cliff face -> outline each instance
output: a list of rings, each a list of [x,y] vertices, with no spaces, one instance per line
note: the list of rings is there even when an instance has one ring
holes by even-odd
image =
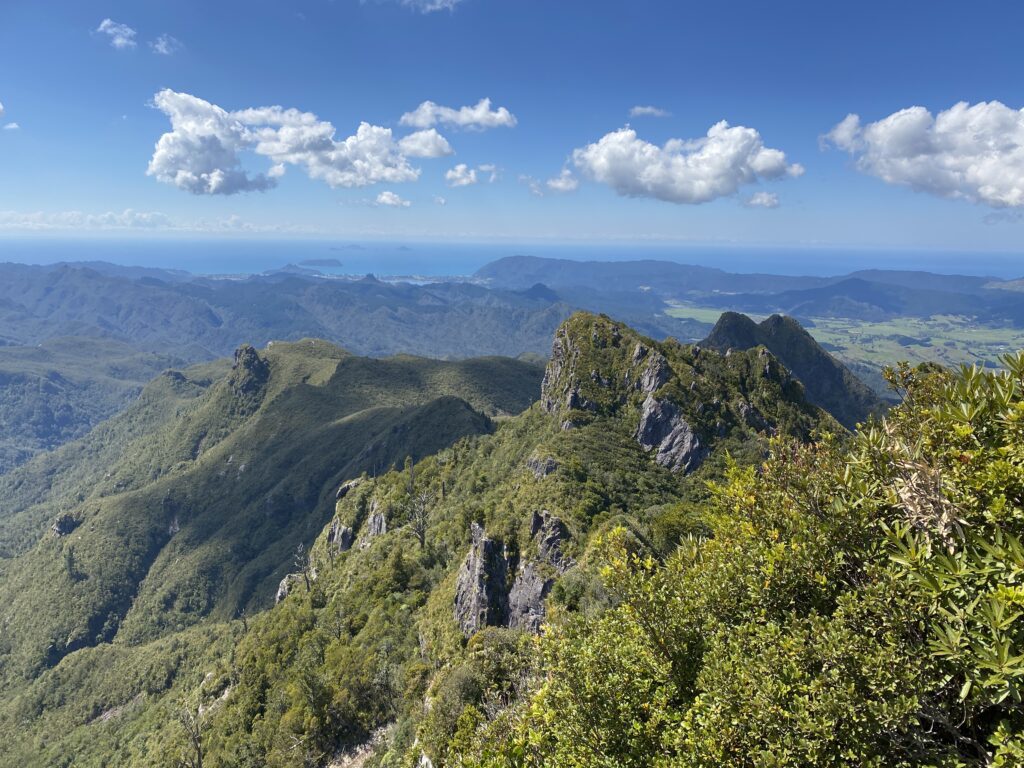
[[[563,430],[581,426],[600,416],[616,416],[632,423],[635,440],[661,465],[685,474],[698,468],[717,442],[726,437],[740,438],[757,433],[773,433],[779,429],[805,434],[821,416],[804,398],[803,390],[779,361],[766,349],[717,350],[679,344],[671,340],[659,344],[606,317],[581,314],[569,319],[557,332],[542,386],[541,403],[545,410],[559,417]]]

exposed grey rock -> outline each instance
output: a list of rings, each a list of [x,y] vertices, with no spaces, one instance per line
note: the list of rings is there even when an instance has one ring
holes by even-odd
[[[643,405],[640,421],[635,437],[641,446],[647,451],[656,450],[656,462],[672,470],[687,473],[694,470],[703,462],[708,452],[690,426],[683,418],[678,406],[669,400],[656,399],[653,395],[648,395]]]
[[[335,518],[332,522],[328,532],[327,541],[328,545],[334,547],[340,552],[344,552],[350,549],[354,541],[354,532],[351,527],[343,525],[339,519]]]
[[[502,544],[486,536],[482,527],[474,522],[471,529],[472,545],[459,571],[456,584],[455,618],[466,638],[487,626],[502,626],[506,624],[508,615],[508,601],[507,582],[509,563]]]
[[[55,520],[50,529],[53,536],[60,537],[67,535],[74,531],[80,524],[79,520],[69,514],[62,514]]]
[[[303,574],[299,573],[289,573],[280,582],[275,595],[275,604],[279,603],[288,596],[295,585],[303,581]]]
[[[556,471],[559,465],[552,457],[543,457],[545,458],[531,457],[526,463],[528,469],[534,474],[535,478],[540,479],[549,475]]]
[[[380,536],[387,532],[387,522],[383,512],[378,511],[370,515],[367,522],[367,528],[366,533],[369,538]]]
[[[542,576],[537,563],[526,562],[518,573],[509,595],[509,620],[507,625],[511,628],[538,634],[546,614],[545,601],[554,583],[554,578]]]
[[[647,347],[641,343],[638,342],[633,353],[631,362],[635,366],[647,355],[648,351]]]
[[[362,528],[360,539],[360,548],[364,549],[368,547],[373,539],[387,532],[387,520],[384,511],[379,510],[375,499],[371,505],[368,516],[365,523]]]
[[[362,478],[355,478],[357,479],[350,480],[340,485],[336,493],[336,500],[341,500],[352,490],[359,486],[362,482]]]
[[[572,565],[572,561],[562,551],[562,545],[569,537],[568,528],[547,510],[534,513],[531,519],[531,535],[537,543],[538,560],[520,563],[518,556],[510,555],[502,544],[489,538],[477,523],[472,525],[472,545],[459,571],[456,584],[455,619],[467,637],[487,626],[503,626],[537,633],[545,617],[545,601],[558,575]],[[515,576],[509,584],[512,572]]]
[[[541,404],[545,411],[550,412],[557,411],[567,393],[563,391],[556,391],[562,378],[562,374],[570,355],[569,344],[566,333],[561,328],[557,331],[553,341],[551,355],[542,381],[541,394]]]
[[[667,359],[658,352],[649,357],[646,365],[636,384],[636,389],[649,395],[661,388],[671,378],[672,370]]]
[[[597,405],[582,395],[577,387],[573,387],[568,393],[566,398],[565,405],[566,409],[571,410],[583,410],[592,412],[597,410]]]
[[[572,562],[562,553],[562,544],[570,538],[569,531],[561,520],[546,510],[534,512],[531,519],[531,536],[537,541],[539,558],[559,570],[564,571]]]
[[[572,561],[562,551],[562,544],[569,539],[569,531],[562,521],[546,510],[532,514],[531,523],[531,537],[536,541],[538,550],[538,562],[528,561],[520,565],[509,595],[509,628],[538,633],[546,614],[545,601],[555,583],[556,575],[562,573],[572,565]]]

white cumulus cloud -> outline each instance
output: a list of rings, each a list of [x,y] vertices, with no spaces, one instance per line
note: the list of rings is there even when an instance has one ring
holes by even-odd
[[[100,24],[96,32],[107,35],[111,46],[120,50],[128,49],[136,47],[136,31],[127,25],[116,22],[109,18],[105,18]]]
[[[20,128],[19,123],[13,121],[8,123],[3,126],[3,130],[10,131],[19,130]]]
[[[383,191],[377,196],[376,201],[377,205],[392,207],[408,207],[411,205],[410,201],[403,199],[397,194],[391,191]]]
[[[578,169],[587,176],[609,186],[622,196],[652,198],[680,204],[698,204],[735,194],[740,187],[760,179],[776,179],[789,175],[795,176],[803,173],[802,166],[787,163],[783,151],[766,147],[757,130],[721,121],[710,128],[704,137],[691,140],[673,139],[660,146],[639,139],[635,130],[627,127],[607,134],[595,143],[574,151],[573,160]]]
[[[497,127],[513,127],[518,123],[515,117],[505,106],[492,111],[490,98],[483,98],[474,106],[464,106],[457,109],[439,105],[431,101],[422,102],[414,111],[403,114],[400,120],[401,125],[419,128],[427,128],[440,124],[480,130]]]
[[[255,108],[229,112],[216,105],[188,94],[165,90],[154,96],[154,106],[169,116],[172,130],[158,140],[147,173],[160,181],[197,194],[231,194],[246,191],[262,191],[273,187],[290,164],[303,168],[310,178],[324,181],[332,187],[360,187],[382,182],[395,183],[415,181],[421,172],[409,165],[407,156],[388,128],[361,123],[355,134],[341,140],[336,139],[334,126],[311,113],[276,106]],[[251,173],[242,166],[241,153],[246,151],[268,158],[273,166],[265,173]]]
[[[638,105],[631,108],[629,115],[632,117],[669,117],[671,113],[663,109],[653,106],[642,106]]]
[[[468,167],[467,164],[461,163],[446,172],[445,179],[449,186],[454,187],[459,187],[472,185],[477,183],[477,170]]]
[[[925,107],[916,106],[901,110],[875,122],[862,124],[858,115],[850,114],[823,137],[823,141],[854,155],[857,169],[889,183],[946,198],[963,199],[997,208],[1024,206],[1024,110],[1015,110],[997,101],[972,104],[961,102],[933,116]]]
[[[435,129],[421,130],[404,137],[398,142],[402,152],[409,157],[426,158],[435,158],[452,155],[454,151],[447,140]]]
[[[182,43],[174,37],[168,34],[161,34],[153,41],[149,43],[150,47],[154,53],[167,56],[172,55],[183,47]]]
[[[771,192],[759,191],[751,196],[746,203],[747,207],[777,208],[780,204],[777,194]]]
[[[445,206],[447,203],[447,199],[442,196],[434,196],[433,200],[436,205],[441,206]]]
[[[5,111],[2,102],[0,102],[0,117],[2,117],[4,115]]]
[[[546,186],[553,191],[565,193],[575,191],[579,185],[579,181],[569,169],[563,169],[559,175],[547,181]]]

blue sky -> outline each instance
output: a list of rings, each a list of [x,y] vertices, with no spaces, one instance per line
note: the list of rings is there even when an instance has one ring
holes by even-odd
[[[1024,50],[1020,44],[1024,5],[1002,2],[716,3],[572,0],[375,0],[49,2],[6,0],[0,5],[0,126],[0,158],[0,232],[164,236],[201,233],[247,236],[257,233],[397,238],[716,243],[901,247],[1024,251]],[[401,139],[431,129],[432,150],[409,151]],[[363,122],[375,132],[373,146],[343,144]],[[637,106],[655,107],[665,115],[629,114]],[[457,110],[491,100],[477,116]],[[427,100],[438,106],[407,117]]]

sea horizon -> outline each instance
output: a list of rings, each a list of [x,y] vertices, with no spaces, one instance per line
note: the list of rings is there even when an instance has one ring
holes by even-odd
[[[818,246],[738,246],[717,244],[541,242],[397,241],[291,238],[261,239],[165,238],[155,239],[0,236],[0,261],[42,265],[63,262],[101,261],[119,265],[180,270],[199,275],[257,274],[304,262],[337,260],[339,265],[314,267],[327,273],[342,275],[374,275],[468,276],[497,259],[514,256],[528,256],[579,261],[626,261],[652,259],[720,269],[729,272],[785,275],[834,276],[869,269],[906,270],[1012,279],[1024,277],[1024,253],[947,251],[925,249],[857,248]]]

